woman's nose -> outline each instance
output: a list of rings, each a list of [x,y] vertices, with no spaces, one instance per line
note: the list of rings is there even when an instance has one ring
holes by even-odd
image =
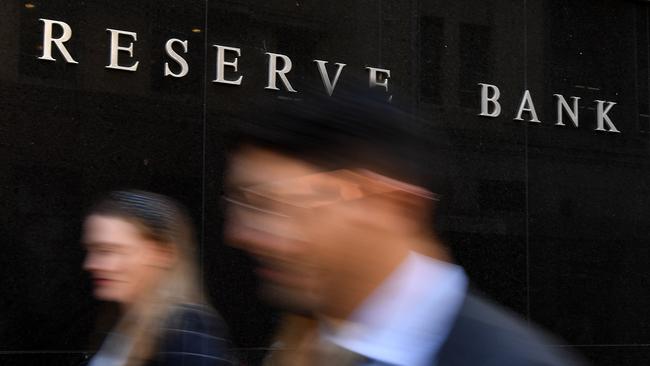
[[[100,262],[97,257],[97,255],[92,253],[88,253],[85,258],[82,267],[85,271],[92,272],[102,269],[100,267]]]

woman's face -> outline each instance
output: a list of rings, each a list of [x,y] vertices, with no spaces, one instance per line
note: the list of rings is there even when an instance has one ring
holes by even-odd
[[[84,270],[89,272],[93,281],[95,297],[100,300],[117,302],[123,304],[131,304],[137,301],[138,296],[146,294],[156,286],[165,270],[171,266],[172,254],[169,249],[143,236],[137,226],[124,219],[118,217],[97,215],[90,215],[84,223],[83,242],[87,250],[87,254],[83,266]]]

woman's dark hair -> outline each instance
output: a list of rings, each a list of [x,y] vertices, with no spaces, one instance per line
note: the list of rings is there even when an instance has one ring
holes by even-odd
[[[150,192],[137,190],[112,191],[89,210],[88,215],[95,214],[105,216],[112,216],[125,219],[137,225],[145,236],[161,243],[172,243],[179,240],[186,241],[193,241],[192,226],[187,211],[181,204],[166,196]]]

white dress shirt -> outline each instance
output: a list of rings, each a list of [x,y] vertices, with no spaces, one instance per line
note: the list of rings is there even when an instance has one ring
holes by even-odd
[[[439,261],[412,251],[403,262],[362,304],[342,326],[334,328],[322,325],[320,329],[322,339],[371,359],[368,365],[390,365],[419,366],[430,365],[449,333],[467,291],[468,281],[462,267],[450,263]]]

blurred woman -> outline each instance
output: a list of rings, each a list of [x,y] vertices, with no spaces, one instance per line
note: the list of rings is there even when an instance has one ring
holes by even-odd
[[[227,339],[225,323],[206,302],[200,287],[194,250],[193,230],[188,216],[180,205],[168,197],[144,191],[119,191],[111,193],[91,209],[84,222],[83,242],[87,249],[84,269],[90,273],[94,286],[94,294],[97,299],[118,303],[120,311],[120,319],[104,341],[98,353],[90,361],[89,366],[105,366],[230,365],[234,361],[229,352],[230,345]]]

